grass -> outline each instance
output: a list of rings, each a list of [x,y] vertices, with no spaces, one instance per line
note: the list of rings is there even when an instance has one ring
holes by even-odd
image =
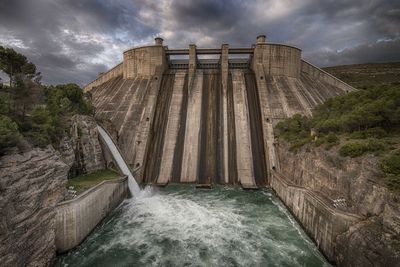
[[[89,174],[82,175],[69,179],[67,183],[67,188],[71,187],[72,186],[77,191],[77,195],[96,185],[103,181],[116,179],[120,177],[120,175],[116,172],[115,171],[106,169],[107,170],[102,170]]]

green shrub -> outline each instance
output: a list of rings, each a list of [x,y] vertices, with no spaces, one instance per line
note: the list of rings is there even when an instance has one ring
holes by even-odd
[[[8,115],[13,112],[14,108],[14,100],[11,94],[9,93],[1,92],[0,95],[0,114],[4,115]]]
[[[340,155],[346,157],[344,156],[356,157],[361,156],[365,151],[365,145],[361,143],[356,142],[352,142],[344,145],[340,148],[339,153]]]
[[[278,123],[276,127],[277,127],[277,131],[279,136],[285,140],[291,143],[291,150],[293,151],[307,143],[311,142],[310,132],[311,128],[310,125],[310,121],[307,117],[297,114],[292,117]]]
[[[365,136],[368,137],[378,138],[382,138],[386,136],[387,136],[387,132],[383,129],[380,127],[373,127],[375,128],[370,128],[365,131]]]
[[[304,117],[298,114],[277,124],[277,128],[278,136],[291,143],[298,143],[297,139],[304,139],[309,135],[310,129],[314,129],[319,133],[327,136],[327,138],[320,137],[315,143],[317,145],[328,143],[327,147],[331,147],[340,141],[335,138],[334,134],[348,133],[350,139],[384,138],[400,128],[400,85],[388,85],[386,86],[371,86],[364,90],[360,90],[329,99],[324,103],[316,107],[311,118]],[[367,150],[374,150],[374,148],[367,148]],[[374,147],[374,142],[369,145]]]
[[[390,174],[385,177],[385,180],[387,185],[391,191],[399,192],[400,190],[400,175],[394,175]]]
[[[372,138],[368,139],[367,138],[366,147],[366,152],[375,152],[379,153],[383,151],[385,149],[385,145],[382,141]]]
[[[306,144],[310,142],[310,138],[304,138],[302,139],[298,139],[295,141],[291,142],[291,146],[290,146],[289,150],[293,152],[297,151],[297,150]]]
[[[314,144],[317,146],[319,146],[325,143],[325,138],[324,137],[321,137],[317,138],[317,140],[315,140]]]
[[[40,106],[36,108],[35,108],[32,113],[31,115],[32,119],[33,122],[37,124],[47,124],[51,123],[51,116],[49,112],[45,107]]]
[[[353,132],[348,136],[352,139],[365,139],[367,138],[366,133],[365,131],[355,131]]]
[[[339,139],[335,133],[331,132],[326,136],[326,141],[331,144],[334,144],[338,143]]]
[[[385,147],[383,143],[375,139],[369,139],[365,142],[352,142],[344,145],[340,148],[339,153],[342,157],[343,156],[357,157],[369,152],[380,152],[385,149]]]
[[[393,153],[381,160],[381,166],[382,170],[386,173],[397,175],[400,175],[400,154],[398,151],[397,153]]]
[[[17,124],[11,119],[9,117],[2,115],[0,115],[0,155],[4,154],[4,152],[8,149],[17,145],[20,139],[20,133],[19,133]]]
[[[51,140],[49,135],[45,130],[41,130],[37,131],[32,130],[25,133],[24,134],[25,137],[35,146],[37,146],[41,148],[44,148],[51,143]]]

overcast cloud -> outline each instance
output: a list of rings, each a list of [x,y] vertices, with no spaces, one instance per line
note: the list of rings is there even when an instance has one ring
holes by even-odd
[[[232,46],[251,46],[258,34],[266,34],[268,41],[288,43],[300,47],[303,51],[303,58],[319,66],[373,62],[400,61],[400,1],[368,0],[298,0],[229,0],[220,1],[212,0],[122,0],[118,1],[102,0],[0,0],[0,45],[11,47],[24,54],[35,63],[43,75],[43,82],[51,84],[73,82],[83,85],[95,78],[99,72],[107,70],[122,60],[122,51],[129,47],[152,43],[155,36],[162,36],[169,47],[187,47],[189,43],[195,43],[200,47],[219,47],[223,43],[228,43]]]

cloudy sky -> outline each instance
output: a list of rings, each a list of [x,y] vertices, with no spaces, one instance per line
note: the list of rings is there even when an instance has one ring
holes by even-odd
[[[196,43],[198,47],[219,47],[223,43],[228,43],[232,46],[251,46],[258,34],[266,34],[268,41],[292,44],[303,49],[303,58],[319,66],[373,62],[400,61],[400,1],[370,0],[188,0],[17,0],[0,0],[0,45],[11,47],[24,54],[35,63],[43,75],[43,81],[50,84],[73,82],[83,85],[95,78],[99,72],[107,70],[122,60],[122,51],[129,47],[152,43],[155,36],[162,36],[169,47],[186,47],[190,43]]]

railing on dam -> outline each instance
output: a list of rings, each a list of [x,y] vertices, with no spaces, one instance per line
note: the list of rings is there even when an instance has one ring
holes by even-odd
[[[208,55],[215,54],[217,55],[222,53],[222,50],[217,48],[199,48],[201,49],[196,49],[196,54],[199,55]],[[253,54],[255,49],[251,48],[229,48],[229,54]],[[169,49],[165,51],[166,55],[189,55],[189,49]]]
[[[218,69],[221,67],[220,60],[218,59],[199,59],[197,62],[196,67],[199,69]],[[237,58],[239,59],[230,59],[228,60],[229,68],[232,69],[247,69],[250,67],[250,63],[249,59],[243,59]],[[189,67],[189,61],[186,59],[177,59],[173,60],[169,60],[169,68],[172,69],[188,69]]]

